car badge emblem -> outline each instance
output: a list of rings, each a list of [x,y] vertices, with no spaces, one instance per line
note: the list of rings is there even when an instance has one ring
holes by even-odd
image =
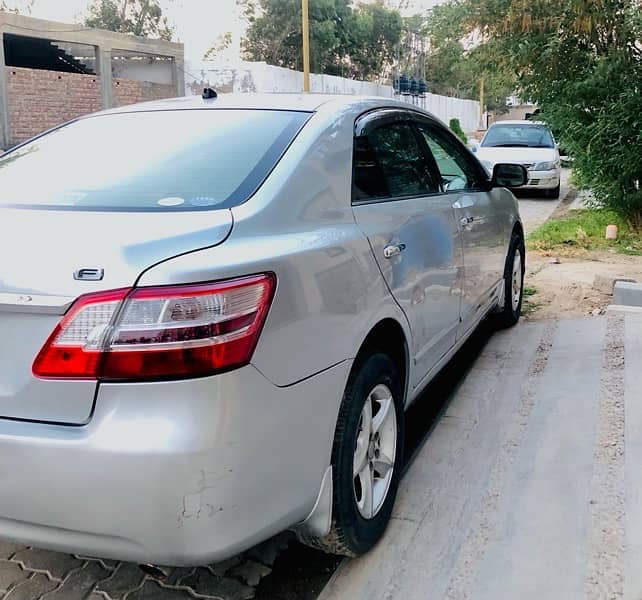
[[[73,275],[75,280],[86,281],[99,281],[103,279],[104,275],[104,269],[100,268],[82,268],[75,271]]]

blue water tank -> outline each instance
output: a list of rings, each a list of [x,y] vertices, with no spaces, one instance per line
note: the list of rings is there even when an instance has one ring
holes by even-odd
[[[417,80],[413,77],[410,81],[410,91],[411,95],[415,96],[418,95],[418,91],[419,89]]]
[[[409,94],[410,92],[410,80],[406,75],[402,74],[399,78],[399,92],[402,94]]]
[[[428,87],[427,83],[424,79],[420,79],[418,85],[419,93],[422,97],[423,96],[428,92]]]

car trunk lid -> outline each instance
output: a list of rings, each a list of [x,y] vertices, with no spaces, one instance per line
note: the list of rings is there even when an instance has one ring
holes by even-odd
[[[74,424],[86,423],[91,416],[96,388],[95,381],[63,381],[38,379],[30,372],[34,359],[62,316],[77,297],[85,293],[134,286],[143,271],[156,264],[177,255],[222,243],[229,235],[233,222],[230,210],[170,212],[110,212],[1,208],[0,217],[0,418],[5,418]]]

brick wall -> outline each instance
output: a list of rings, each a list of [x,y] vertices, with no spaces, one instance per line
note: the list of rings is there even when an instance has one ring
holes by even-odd
[[[96,111],[101,109],[100,81],[97,76],[10,67],[7,67],[9,111],[12,143],[17,143],[63,122],[84,114]]]
[[[113,106],[115,107],[142,102],[162,99],[176,97],[176,86],[169,84],[162,84],[123,79],[113,79]]]
[[[52,127],[81,115],[102,110],[99,76],[10,67],[6,67],[7,73],[11,144],[16,144]],[[113,92],[113,105],[118,106],[139,102],[177,96],[175,86],[122,79],[114,79]]]

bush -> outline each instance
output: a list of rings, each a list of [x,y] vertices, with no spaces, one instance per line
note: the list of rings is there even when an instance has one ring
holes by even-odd
[[[455,118],[451,118],[449,122],[449,126],[452,131],[465,143],[467,143],[467,137],[461,126],[459,119]]]

